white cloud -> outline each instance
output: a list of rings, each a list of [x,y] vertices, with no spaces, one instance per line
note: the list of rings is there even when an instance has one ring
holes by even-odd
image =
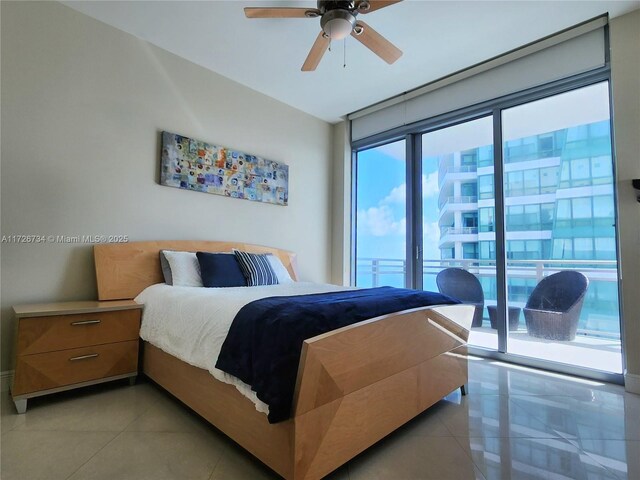
[[[405,183],[393,188],[390,192],[380,203],[381,205],[390,204],[400,203],[404,203],[406,199],[406,183]]]
[[[438,247],[440,236],[440,230],[437,222],[423,222],[423,259],[440,259],[440,251]]]
[[[396,220],[391,209],[388,205],[380,205],[380,206],[358,211],[358,229],[360,233],[368,234],[379,237],[389,235],[394,235],[405,234],[406,230],[406,218]]]
[[[437,172],[433,172],[427,175],[422,174],[422,194],[423,198],[433,196],[439,194],[438,174]]]
[[[404,204],[406,200],[406,184],[404,183],[393,188],[383,199],[379,201],[377,206],[357,211],[358,225],[358,229],[361,234],[368,234],[373,236],[402,235],[406,234],[406,218],[396,219],[394,215],[393,205]],[[422,188],[423,198],[439,194],[438,180],[438,176],[437,172],[433,172],[427,175],[422,175]],[[439,237],[439,229],[436,221],[431,223],[424,223],[425,242],[430,242],[430,246],[435,245],[436,250]]]
[[[439,194],[438,176],[438,172],[433,172],[427,175],[422,175],[422,192],[423,198],[434,196]],[[380,205],[384,205],[400,203],[405,203],[406,199],[406,183],[405,183],[393,188],[388,195],[379,202]]]

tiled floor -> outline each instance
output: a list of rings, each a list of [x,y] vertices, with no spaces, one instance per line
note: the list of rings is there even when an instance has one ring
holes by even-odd
[[[640,396],[625,393],[621,387],[566,377],[478,359],[470,359],[470,394],[464,398],[455,392],[330,476],[334,480],[415,479],[454,480],[477,479],[640,479]],[[7,393],[1,396],[0,476],[2,480],[111,479],[147,479],[258,480],[278,477],[158,387],[144,381],[133,387],[123,384],[111,384],[32,400],[25,415],[17,416]]]

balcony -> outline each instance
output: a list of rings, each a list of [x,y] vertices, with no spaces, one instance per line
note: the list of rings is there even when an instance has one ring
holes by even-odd
[[[444,196],[439,199],[438,218],[438,222],[441,226],[454,224],[454,220],[455,212],[459,211],[462,212],[466,212],[477,211],[478,206],[477,202],[478,200],[477,196]]]
[[[477,204],[478,199],[477,196],[448,196],[440,200],[439,205],[439,209],[444,210],[447,206],[451,205],[470,204]]]
[[[438,173],[438,178],[439,186],[441,189],[446,180],[467,180],[476,178],[477,166],[475,165],[455,165],[453,160],[449,160],[440,162]]]
[[[584,274],[590,282],[578,325],[577,337],[572,341],[547,341],[528,335],[523,314],[520,315],[519,328],[509,331],[509,352],[565,363],[573,363],[584,367],[614,372],[622,372],[621,355],[620,328],[617,292],[617,261],[600,260],[508,260],[507,267],[509,305],[523,308],[534,286],[544,277],[562,270],[577,270]],[[472,329],[469,344],[492,349],[497,349],[497,331],[490,327],[487,306],[496,305],[496,264],[494,260],[460,259],[425,259],[423,263],[423,284],[425,290],[437,291],[435,277],[443,268],[458,267],[468,270],[479,278],[485,292],[485,308],[483,314],[483,326]],[[405,260],[377,258],[358,258],[357,263],[357,279],[359,287],[373,287],[383,285],[404,287],[406,266]],[[454,227],[442,227],[456,232]]]
[[[478,227],[454,227],[448,226],[450,227],[441,227],[440,230],[442,236],[447,235],[456,235],[477,234],[478,232]]]
[[[474,242],[478,240],[478,227],[454,227],[450,226],[448,227],[440,227],[440,233],[439,248],[445,248],[450,244],[457,242]]]

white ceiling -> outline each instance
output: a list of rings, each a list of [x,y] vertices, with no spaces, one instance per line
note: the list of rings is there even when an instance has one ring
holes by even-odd
[[[329,122],[337,122],[342,116],[593,17],[608,12],[612,18],[640,7],[640,1],[608,1],[604,0],[570,1],[432,1],[409,0],[360,17],[405,52],[395,64],[388,65],[354,39],[348,38],[346,44],[347,67],[343,68],[343,42],[335,42],[315,72],[301,72],[300,68],[320,29],[319,19],[246,19],[243,12],[244,6],[283,6],[314,7],[317,2],[310,1],[123,1],[119,2],[65,1],[66,5],[303,111]]]

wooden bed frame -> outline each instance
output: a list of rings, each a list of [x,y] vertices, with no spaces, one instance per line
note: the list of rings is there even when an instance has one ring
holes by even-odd
[[[234,386],[217,381],[208,371],[190,365],[145,342],[143,350],[143,372],[287,480],[309,480],[322,478],[432,405],[449,393],[467,383],[467,340],[475,307],[467,304],[413,309],[378,317],[317,336],[304,342],[296,385],[292,419],[276,424],[269,424],[266,415],[256,411],[253,403],[238,392]],[[197,241],[158,241],[95,245],[94,251],[99,300],[131,299],[149,285],[163,282],[159,259],[159,250],[203,251],[222,252],[235,248],[251,252],[275,254],[281,259],[293,278],[297,279],[295,254],[283,250],[241,243]]]

